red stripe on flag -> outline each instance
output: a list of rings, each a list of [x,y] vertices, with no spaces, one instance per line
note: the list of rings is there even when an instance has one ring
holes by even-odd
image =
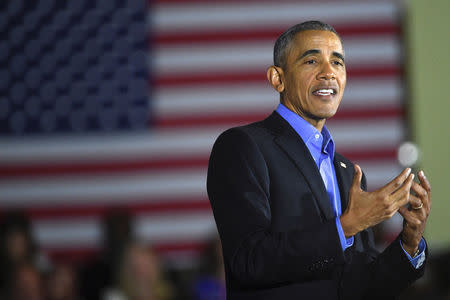
[[[184,4],[200,4],[204,3],[209,4],[233,4],[231,5],[239,4],[241,5],[247,3],[249,4],[254,3],[265,5],[263,4],[272,4],[275,2],[272,0],[148,0],[150,5],[161,5]],[[292,3],[299,4],[297,3],[307,4],[311,4],[311,0],[283,0],[277,3]],[[329,0],[321,2],[323,4],[329,3],[331,5],[335,5],[335,2]],[[353,1],[356,3],[358,1]]]
[[[194,156],[188,157],[181,155],[174,158],[160,159],[151,158],[129,161],[125,160],[121,161],[93,162],[67,163],[51,163],[51,165],[46,164],[20,165],[0,167],[0,178],[8,178],[24,176],[45,176],[63,174],[98,174],[103,173],[108,174],[124,172],[131,172],[149,170],[166,170],[175,168],[180,169],[197,167],[202,166],[206,166],[208,162],[208,158],[204,156]]]
[[[89,247],[73,248],[55,248],[43,247],[43,251],[48,254],[52,261],[61,261],[73,263],[84,262],[99,255],[103,252],[98,248]],[[168,254],[171,252],[193,252],[199,254],[208,246],[208,241],[202,241],[200,242],[195,242],[175,243],[165,244],[163,243],[159,244],[149,245],[157,254],[162,255]]]
[[[357,120],[363,120],[373,118],[399,118],[404,117],[405,111],[403,107],[383,107],[385,108],[369,109],[352,109],[338,110],[336,114],[330,121]]]
[[[171,168],[172,170],[182,172],[183,168],[207,168],[208,162],[208,154],[200,157],[194,156],[185,156],[181,159],[166,159],[155,162],[149,161],[148,163],[144,162],[138,165],[133,162],[127,167],[127,162],[119,161],[104,163],[96,163],[80,165],[75,165],[68,163],[61,163],[41,164],[32,166],[26,165],[22,165],[12,166],[8,168],[8,177],[13,177],[17,178],[26,177],[52,176],[67,175],[78,175],[83,174],[87,175],[107,173],[110,175],[115,174],[123,174],[125,177],[124,171],[130,172],[148,170],[158,170],[161,164],[163,169]],[[342,155],[359,160],[392,159],[396,158],[396,149],[369,150],[363,149],[359,151],[344,151]],[[92,210],[98,214],[106,211],[99,208],[87,208],[86,211]],[[150,210],[143,207],[138,206],[133,210],[137,211],[141,210],[143,211]],[[65,216],[64,212],[57,211],[52,215],[57,216],[61,214]],[[76,209],[67,207],[67,211],[73,211],[77,216]],[[34,214],[41,215],[39,208]],[[139,201],[146,201],[139,198]],[[42,212],[48,211],[46,208]]]
[[[200,252],[204,250],[208,243],[206,242],[184,242],[186,243],[166,244],[157,244],[153,245],[153,249],[158,252],[163,252],[182,251],[187,251]]]
[[[232,113],[227,113],[217,114],[211,113],[207,115],[186,116],[174,118],[160,118],[152,121],[152,124],[158,127],[169,128],[178,128],[176,127],[185,128],[191,126],[224,125],[225,126],[231,124],[245,124],[261,120],[267,117],[267,113],[246,114]],[[356,110],[343,110],[339,112],[331,119],[333,121],[352,120],[358,120],[372,118],[384,118],[403,117],[404,113],[403,108],[396,107],[394,108],[366,109]]]
[[[159,46],[198,43],[234,42],[245,41],[245,42],[257,40],[275,40],[287,27],[273,28],[248,28],[237,31],[216,31],[212,32],[208,31],[203,32],[199,31],[193,32],[179,32],[161,33],[149,38],[150,43],[153,45],[157,44]],[[342,38],[362,35],[366,37],[369,35],[388,34],[396,35],[400,33],[400,29],[398,25],[390,23],[373,23],[369,24],[362,24],[358,26],[346,24],[334,27]]]
[[[216,3],[214,4],[222,3],[226,4],[227,3],[262,3],[266,2],[270,3],[270,0],[148,0],[148,1],[150,5],[157,4],[159,5],[164,4],[190,4],[211,3]],[[294,0],[283,0],[283,3],[287,3],[291,1],[291,2]],[[301,0],[296,0],[299,1],[303,1]]]
[[[272,0],[148,0],[148,1],[150,5],[157,4],[159,5],[164,4],[193,4],[208,3],[212,3],[216,4],[221,3],[225,4],[230,3],[258,3],[263,4],[264,2],[269,3],[273,3]],[[302,1],[308,3],[307,0],[284,0],[281,2],[286,3],[293,2],[297,3]]]
[[[338,147],[337,151],[350,160],[356,162],[360,162],[362,161],[367,162],[372,161],[376,161],[380,163],[383,161],[389,161],[396,160],[397,156],[397,148],[383,149],[360,151],[345,151],[341,152],[339,149],[339,145],[336,146]]]
[[[72,205],[61,205],[49,207],[38,207],[25,209],[26,214],[33,220],[50,219],[78,218],[93,217],[103,217],[112,212],[119,211],[134,215],[139,214],[155,214],[185,212],[211,212],[211,207],[208,199],[204,198],[202,199],[197,198],[193,199],[178,199],[173,201],[169,201],[166,199],[163,201],[155,203],[155,200],[148,200],[147,202],[130,204],[115,206],[113,203],[106,206],[101,204],[95,205],[76,206]]]

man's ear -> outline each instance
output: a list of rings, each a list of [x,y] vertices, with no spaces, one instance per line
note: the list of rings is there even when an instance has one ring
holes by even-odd
[[[283,71],[280,67],[274,66],[270,66],[267,70],[267,78],[269,82],[273,87],[274,89],[280,93],[284,91],[284,80]]]

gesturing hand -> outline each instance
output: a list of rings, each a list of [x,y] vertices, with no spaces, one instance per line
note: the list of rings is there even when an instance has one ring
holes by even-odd
[[[413,182],[412,189],[415,192],[416,196],[410,195],[410,207],[400,207],[399,212],[404,217],[403,229],[401,237],[403,248],[412,256],[416,251],[423,234],[431,206],[431,188],[430,184],[426,178],[423,171],[420,171],[418,175],[420,184]]]
[[[355,164],[355,172],[352,185],[350,189],[348,206],[346,210],[340,218],[342,228],[346,237],[350,237],[367,228],[375,225],[391,217],[403,206],[409,202],[410,194],[410,189],[412,185],[414,176],[409,168],[406,169],[390,182],[383,187],[373,192],[366,192],[361,189],[362,172],[359,166]],[[407,233],[405,237],[414,239],[412,233]],[[413,243],[408,241],[408,245]]]

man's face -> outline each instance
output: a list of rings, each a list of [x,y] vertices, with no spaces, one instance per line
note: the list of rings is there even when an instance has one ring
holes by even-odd
[[[336,112],[342,98],[346,82],[346,72],[343,55],[344,54],[341,42],[337,35],[329,31],[313,30],[309,30],[298,33],[287,48],[286,55],[286,63],[283,70],[284,74],[284,88],[283,103],[313,125],[322,120],[332,117]]]

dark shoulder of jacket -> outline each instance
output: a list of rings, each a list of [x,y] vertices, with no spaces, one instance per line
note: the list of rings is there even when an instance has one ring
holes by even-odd
[[[252,123],[240,126],[230,128],[221,133],[217,139],[216,143],[220,141],[225,142],[238,142],[242,138],[249,139],[253,141],[254,143],[259,144],[274,136],[278,133],[280,129],[276,126],[273,125],[276,124],[276,116],[274,112],[266,118],[266,119]]]

